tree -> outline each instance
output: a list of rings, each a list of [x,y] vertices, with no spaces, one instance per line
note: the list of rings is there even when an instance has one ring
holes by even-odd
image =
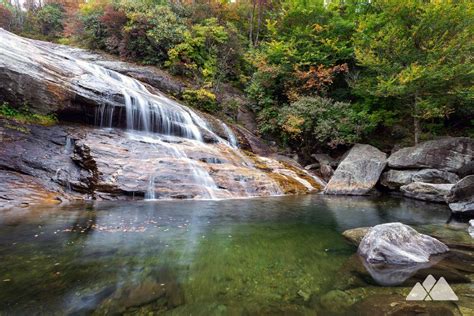
[[[167,64],[174,72],[193,76],[197,79],[203,79],[205,83],[212,84],[218,73],[218,56],[220,47],[227,42],[229,36],[224,26],[219,25],[215,18],[205,20],[199,24],[193,25],[191,29],[183,32],[183,42],[178,44],[168,51],[169,57]]]
[[[60,5],[56,4],[49,4],[40,8],[36,14],[36,18],[38,22],[41,33],[46,36],[56,37],[60,35],[63,30],[63,26],[62,22],[64,15],[64,10]]]
[[[1,3],[0,4],[0,27],[5,29],[7,30],[11,30],[14,22],[14,18],[12,13],[10,9],[6,6]]]
[[[372,129],[374,125],[369,118],[369,114],[364,111],[359,111],[349,103],[345,102],[338,102],[328,98],[316,97],[304,97],[282,109],[279,120],[279,124],[285,138],[290,142],[296,142],[298,147],[326,146],[332,148],[342,145],[350,145],[360,140],[363,135]]]
[[[422,128],[422,121],[435,118],[445,118],[461,107],[472,107],[473,95],[472,87],[474,72],[472,58],[474,52],[472,43],[473,35],[473,2],[458,1],[454,2],[440,1],[424,2],[412,0],[374,2],[371,11],[362,17],[355,37],[355,51],[358,64],[365,69],[360,77],[354,84],[355,92],[367,98],[377,98],[383,102],[392,99],[403,109],[395,109],[413,117],[414,143],[419,143]]]

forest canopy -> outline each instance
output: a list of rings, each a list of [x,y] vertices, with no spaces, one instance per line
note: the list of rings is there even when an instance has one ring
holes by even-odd
[[[0,27],[25,36],[104,51],[134,62],[161,67],[175,75],[191,79],[199,88],[185,93],[184,100],[190,105],[214,114],[223,108],[216,96],[226,86],[231,86],[245,93],[249,106],[257,116],[259,132],[264,137],[299,150],[319,147],[334,148],[364,141],[381,146],[387,141],[406,144],[447,134],[473,136],[474,111],[473,98],[474,14],[472,1],[358,0],[321,1],[315,0],[132,0],[47,0],[40,2],[26,0],[22,7],[18,1],[0,0]]]

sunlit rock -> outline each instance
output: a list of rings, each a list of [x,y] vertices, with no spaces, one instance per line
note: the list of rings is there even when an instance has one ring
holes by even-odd
[[[363,144],[355,144],[346,157],[339,165],[330,181],[325,189],[325,194],[336,194],[359,195],[367,194],[375,185],[379,179],[380,175],[385,167],[386,163],[386,154],[380,151],[376,148],[372,146]]]

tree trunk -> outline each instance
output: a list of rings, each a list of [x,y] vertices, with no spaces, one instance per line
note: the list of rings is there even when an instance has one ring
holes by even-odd
[[[250,46],[253,46],[253,36],[254,20],[255,16],[256,2],[258,0],[253,0],[253,5],[252,10],[250,14],[249,29],[249,40]]]
[[[262,15],[262,11],[263,1],[261,0],[259,1],[258,10],[258,15],[257,26],[255,42],[255,46],[257,46],[259,41],[259,36],[261,25]]]
[[[420,121],[419,117],[418,100],[418,95],[416,92],[415,96],[413,112],[414,133],[414,142],[416,146],[419,142],[421,131]]]
[[[420,134],[421,134],[420,121],[419,119],[415,114],[414,119],[414,141],[416,146],[419,142]]]

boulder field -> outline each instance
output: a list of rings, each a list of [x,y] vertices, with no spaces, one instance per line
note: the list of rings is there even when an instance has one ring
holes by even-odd
[[[324,191],[327,194],[362,195],[372,194],[380,190],[400,194],[406,197],[432,202],[447,203],[453,213],[466,213],[474,211],[474,139],[466,137],[448,137],[437,140],[427,141],[416,146],[403,148],[393,153],[387,158],[385,153],[370,145],[358,144],[354,145],[344,157],[335,171]]]

